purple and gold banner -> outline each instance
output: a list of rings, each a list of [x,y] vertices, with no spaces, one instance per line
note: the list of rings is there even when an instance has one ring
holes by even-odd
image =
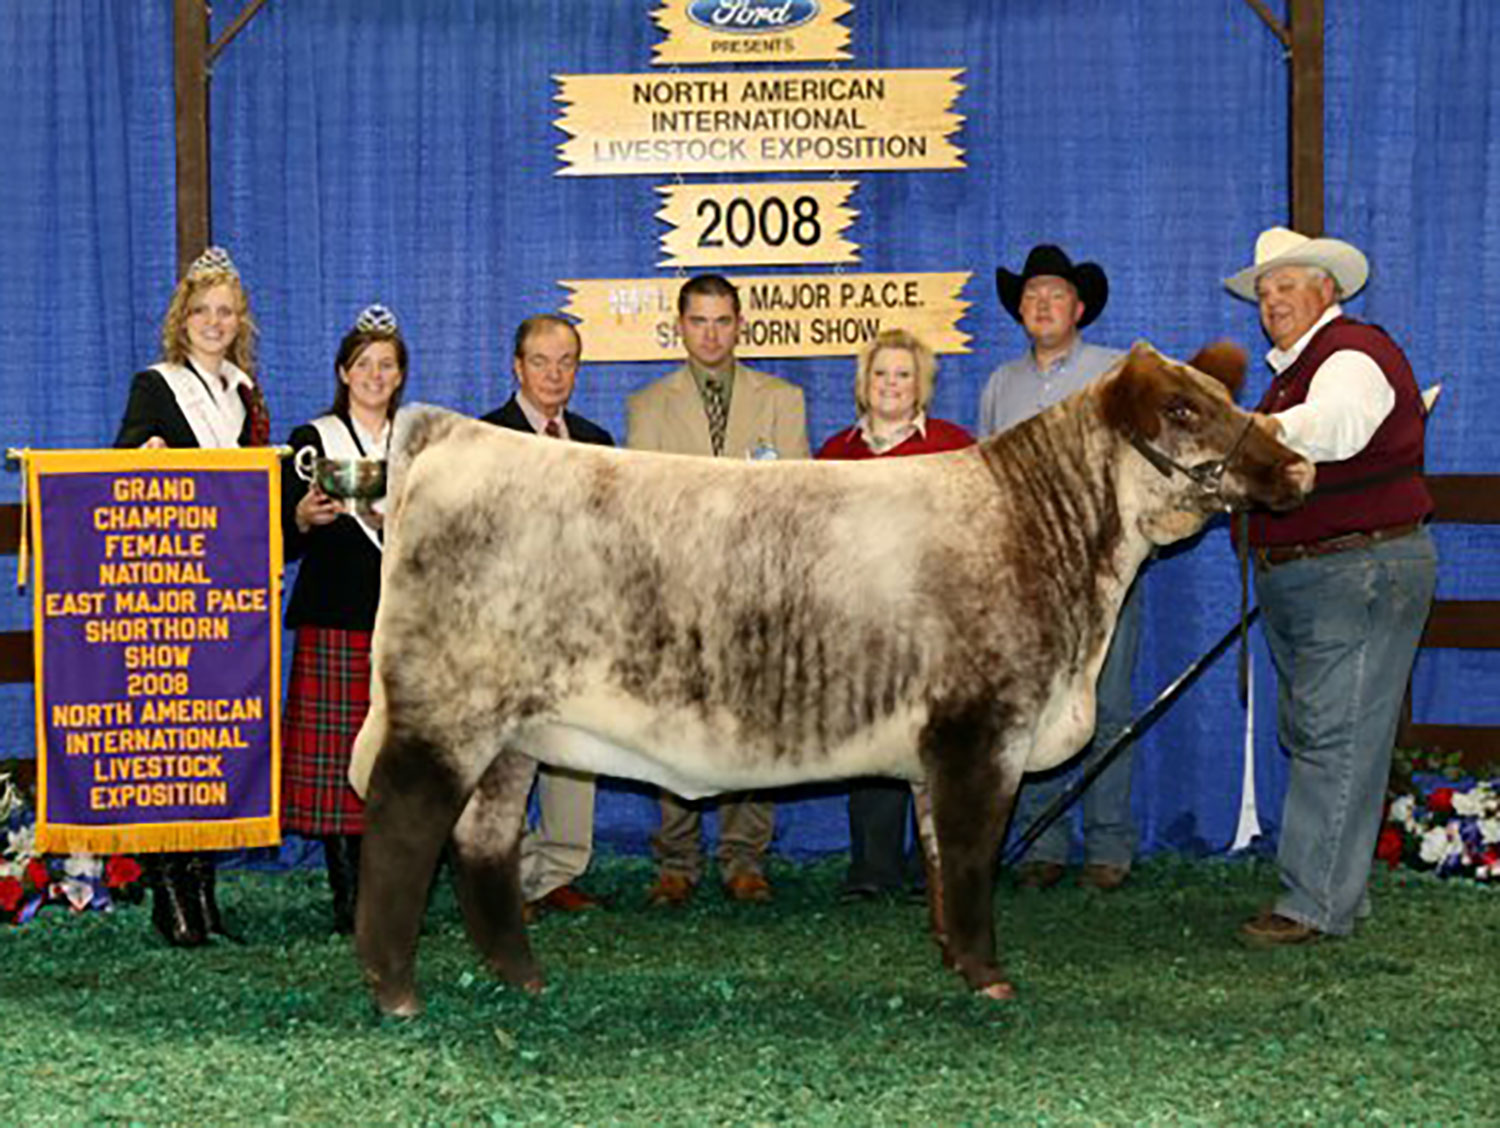
[[[35,560],[35,651],[38,758],[38,851],[116,852],[247,847],[279,843],[280,584],[279,463],[273,449],[169,450],[27,452],[28,495]]]

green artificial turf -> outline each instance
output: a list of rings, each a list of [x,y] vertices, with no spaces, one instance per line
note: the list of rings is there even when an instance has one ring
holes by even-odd
[[[481,971],[445,882],[432,901],[418,972],[429,1010],[414,1022],[374,1018],[347,940],[329,936],[322,874],[225,873],[221,900],[250,943],[176,952],[155,940],[145,907],[77,917],[52,908],[23,928],[0,928],[0,1118],[7,1124],[966,1124],[1447,1125],[1500,1123],[1496,989],[1500,960],[1500,900],[1495,890],[1384,871],[1376,878],[1375,915],[1352,940],[1270,952],[1247,952],[1233,941],[1234,926],[1264,903],[1276,880],[1266,863],[1147,861],[1126,888],[1108,896],[1067,886],[1037,894],[1001,887],[997,912],[1002,958],[1021,995],[1010,1005],[975,999],[938,962],[920,907],[903,903],[835,904],[841,861],[776,868],[773,906],[735,906],[708,888],[684,911],[645,909],[646,861],[603,858],[588,883],[613,902],[606,912],[544,919],[532,932],[550,984],[540,999],[500,987]]]

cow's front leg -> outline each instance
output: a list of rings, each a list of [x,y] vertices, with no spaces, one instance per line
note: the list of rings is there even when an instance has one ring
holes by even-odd
[[[1010,999],[1015,993],[996,959],[993,913],[993,884],[998,846],[1019,783],[1020,769],[1006,767],[997,752],[999,724],[991,704],[952,711],[936,710],[921,739],[931,801],[932,832],[936,840],[941,890],[937,911],[946,936],[946,959],[974,990],[995,999]]]
[[[541,991],[544,979],[531,951],[524,926],[519,867],[519,847],[529,792],[537,768],[534,759],[508,749],[495,759],[470,797],[453,833],[457,865],[459,897],[469,935],[493,971],[505,981],[534,994]]]
[[[369,785],[360,860],[359,894],[356,909],[355,946],[379,1011],[390,1016],[413,1016],[422,1009],[414,978],[418,936],[437,859],[472,789],[473,773],[465,773],[428,740],[389,736],[375,761]]]

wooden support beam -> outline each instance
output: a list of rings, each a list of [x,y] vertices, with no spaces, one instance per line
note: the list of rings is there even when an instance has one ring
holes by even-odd
[[[231,23],[221,35],[211,46],[208,51],[208,62],[211,64],[216,61],[219,55],[261,9],[267,0],[252,0]]]
[[[203,0],[174,0],[174,49],[176,165],[177,277],[181,277],[210,241],[210,203],[207,54],[209,31],[208,10]]]
[[[1246,0],[1246,2],[1256,13],[1289,51],[1292,45],[1291,34],[1287,27],[1280,23],[1267,5],[1264,0]]]
[[[1289,0],[1291,62],[1291,216],[1293,229],[1310,237],[1321,236],[1324,230],[1324,0]]]

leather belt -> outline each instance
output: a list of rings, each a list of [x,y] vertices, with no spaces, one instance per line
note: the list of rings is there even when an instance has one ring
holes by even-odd
[[[1307,543],[1253,547],[1252,554],[1258,567],[1263,569],[1298,560],[1370,547],[1376,544],[1409,535],[1421,528],[1421,522],[1411,522],[1366,532],[1356,532]]]

